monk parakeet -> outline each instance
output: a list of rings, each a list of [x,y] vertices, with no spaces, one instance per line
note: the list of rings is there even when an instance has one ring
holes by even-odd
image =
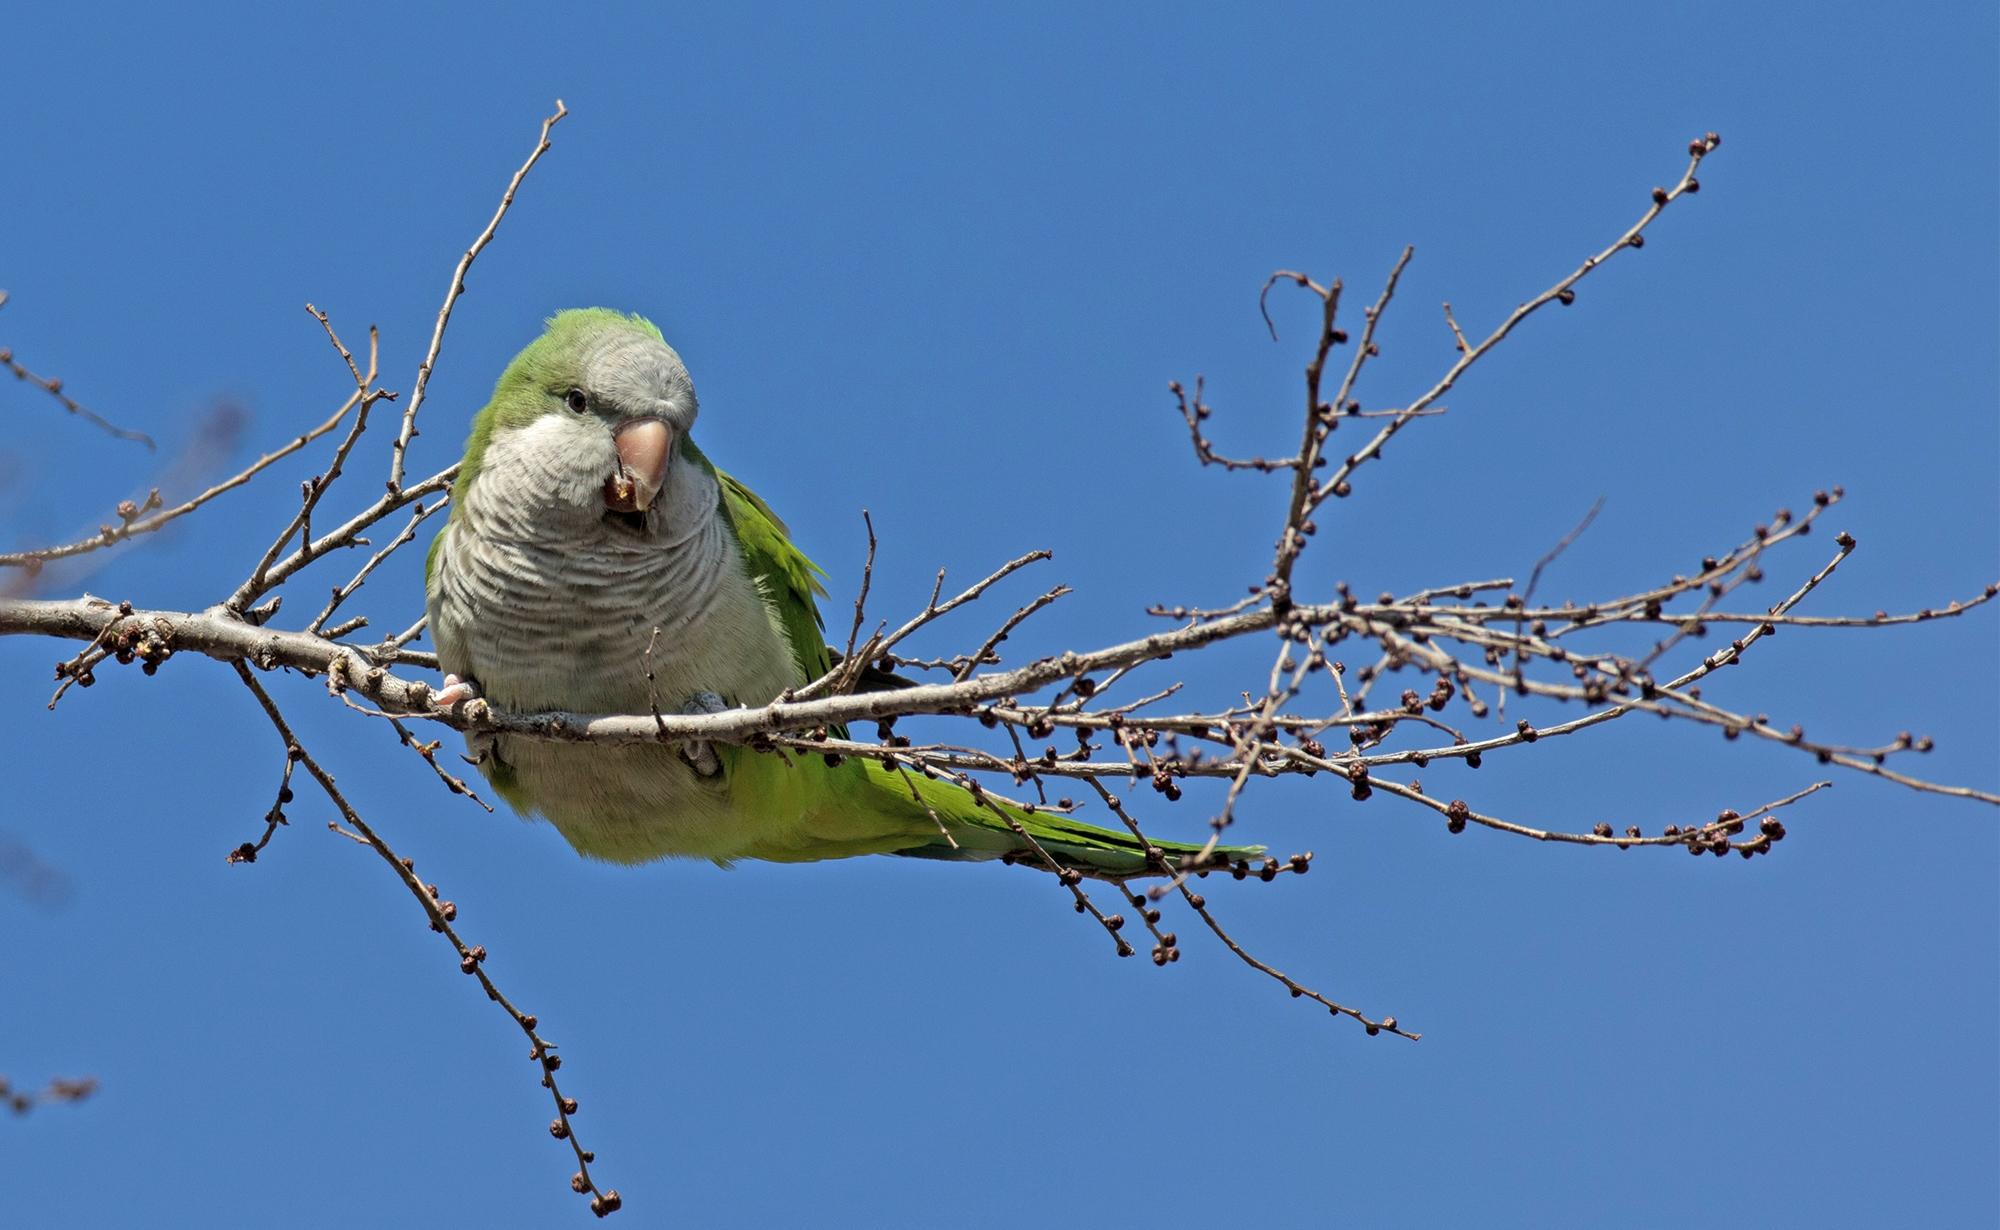
[[[655,326],[639,317],[592,309],[564,311],[507,367],[473,426],[446,523],[426,563],[429,628],[447,677],[442,704],[479,694],[505,712],[701,712],[763,703],[826,672],[831,662],[816,601],[820,574],[763,499],[709,461],[691,438],[698,405],[689,372]],[[544,816],[585,856],[630,863],[670,856],[804,861],[879,853],[972,861],[1028,851],[1000,812],[958,786],[862,759],[761,753],[732,746],[598,745],[490,735],[474,744],[480,769],[501,796],[523,814]],[[1119,876],[1149,870],[1143,849],[1128,835],[1010,806],[1006,812],[1063,865]],[[1195,847],[1159,841],[1169,861]],[[1233,858],[1257,852],[1240,846],[1220,851]]]

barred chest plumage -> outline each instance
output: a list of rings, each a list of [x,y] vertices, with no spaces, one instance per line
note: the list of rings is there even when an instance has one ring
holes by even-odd
[[[643,527],[607,518],[595,491],[569,494],[550,483],[544,445],[532,426],[493,441],[462,506],[441,535],[428,589],[431,630],[443,670],[475,680],[489,703],[504,711],[643,712],[681,712],[697,692],[712,692],[732,704],[759,704],[797,681],[790,646],[746,565],[720,505],[717,481],[704,467],[677,463]],[[619,859],[726,850],[714,831],[729,819],[719,784],[700,781],[668,747],[599,747],[502,737],[493,748],[517,803],[550,818],[581,851]]]
[[[477,679],[492,704],[515,713],[555,708],[602,712],[644,712],[652,701],[672,712],[694,691],[710,690],[735,703],[760,704],[794,681],[790,650],[746,567],[719,505],[714,476],[692,465],[676,465],[643,533],[606,519],[597,505],[554,497],[537,464],[538,444],[532,427],[495,441],[459,515],[445,531],[432,581],[433,634],[445,669]],[[651,698],[645,676],[649,664],[655,679]]]

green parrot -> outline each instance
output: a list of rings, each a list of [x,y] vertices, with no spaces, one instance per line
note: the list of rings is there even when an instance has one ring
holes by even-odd
[[[823,573],[791,543],[786,527],[756,494],[711,463],[691,438],[698,403],[687,369],[653,323],[606,309],[563,311],[509,364],[473,425],[446,524],[431,546],[426,567],[429,627],[446,680],[437,702],[445,707],[479,695],[506,712],[706,712],[763,703],[826,672],[832,660],[815,600]],[[964,788],[861,758],[785,757],[727,745],[598,745],[500,735],[469,740],[481,772],[518,812],[545,817],[584,856],[630,864],[670,856],[798,862],[878,853],[952,860],[983,860],[1028,853],[1009,816],[1061,865],[1111,877],[1157,872],[1132,836],[972,797]],[[1199,847],[1158,841],[1170,863]],[[1262,848],[1225,847],[1225,857],[1248,857]]]

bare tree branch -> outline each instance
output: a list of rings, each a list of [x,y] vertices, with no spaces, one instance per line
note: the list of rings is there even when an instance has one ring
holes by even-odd
[[[1682,176],[1612,241],[1473,341],[1444,305],[1455,358],[1415,397],[1362,401],[1410,248],[1399,253],[1353,339],[1339,321],[1344,285],[1288,269],[1272,275],[1258,300],[1268,325],[1271,288],[1290,283],[1318,300],[1296,451],[1283,457],[1229,457],[1214,447],[1204,381],[1170,385],[1198,464],[1286,477],[1285,513],[1264,577],[1226,607],[1152,606],[1150,631],[1010,664],[1000,651],[1014,631],[1071,590],[1058,583],[940,652],[918,657],[905,646],[1050,552],[1020,554],[947,600],[941,569],[927,598],[903,621],[870,619],[878,541],[866,513],[867,554],[842,655],[823,676],[757,705],[711,714],[620,714],[498,712],[477,698],[440,710],[432,685],[397,668],[435,669],[435,657],[411,648],[426,623],[407,609],[392,613],[405,630],[371,645],[346,643],[369,619],[332,620],[448,501],[457,466],[409,483],[405,454],[469,266],[489,243],[566,110],[559,100],[486,226],[458,260],[389,452],[387,485],[343,518],[325,510],[367,430],[370,407],[396,395],[379,388],[374,330],[365,367],[313,307],[354,388],[332,416],[232,477],[173,509],[134,508],[122,526],[75,543],[0,556],[0,563],[26,569],[142,535],[189,513],[347,423],[278,534],[226,598],[202,611],[161,610],[84,595],[58,600],[0,597],[0,633],[80,642],[84,648],[56,666],[57,694],[91,685],[104,662],[136,663],[150,676],[179,654],[227,662],[280,736],[285,761],[262,835],[231,852],[231,862],[254,862],[289,819],[294,769],[303,766],[338,814],[329,827],[381,856],[486,992],[524,1032],[558,1111],[550,1129],[578,1158],[572,1185],[600,1216],[620,1207],[618,1192],[598,1187],[571,1123],[577,1105],[556,1087],[559,1056],[485,973],[486,952],[453,930],[456,908],[393,852],[299,740],[261,675],[295,671],[393,731],[446,790],[481,799],[437,760],[441,742],[418,735],[420,721],[487,736],[608,744],[718,742],[785,757],[866,758],[894,769],[921,804],[920,776],[951,783],[995,810],[1026,848],[1006,861],[1052,874],[1122,957],[1136,954],[1130,909],[1164,969],[1183,952],[1167,911],[1184,909],[1247,967],[1374,1034],[1418,1038],[1392,1015],[1368,1015],[1260,958],[1228,929],[1198,883],[1208,877],[1267,882],[1308,871],[1312,855],[1225,859],[1219,837],[1267,778],[1321,778],[1357,805],[1379,793],[1416,806],[1401,813],[1554,845],[1766,856],[1787,835],[1778,814],[1832,785],[1818,780],[1760,806],[1650,833],[1600,820],[1520,820],[1428,791],[1414,774],[1440,758],[1467,764],[1596,730],[1636,713],[1756,738],[1911,789],[2000,805],[2000,793],[1931,781],[1903,771],[1933,740],[1905,732],[1834,743],[1702,696],[1703,683],[1785,627],[1869,629],[1963,616],[1993,601],[2000,583],[1945,605],[1863,616],[1798,613],[1857,547],[1852,536],[1761,612],[1743,598],[1842,496],[1819,491],[1801,516],[1783,509],[1695,569],[1630,592],[1536,605],[1544,570],[1589,527],[1601,502],[1535,564],[1522,593],[1510,577],[1444,584],[1366,601],[1342,581],[1327,602],[1300,601],[1299,563],[1328,501],[1352,495],[1354,474],[1412,421],[1443,414],[1442,397],[1537,310],[1575,302],[1577,284],[1622,249],[1639,248],[1668,205],[1701,188],[1695,173],[1720,144],[1713,132],[1692,142]],[[1035,802],[1009,806],[1069,815],[1081,808],[1059,789],[1076,779],[1147,854],[1140,872],[1092,875],[1061,864],[999,800],[994,787],[1033,786]],[[1146,786],[1171,806],[1191,781],[1210,781],[1219,800],[1200,854],[1170,857],[1150,837],[1134,795]],[[1221,697],[1200,692],[1169,663],[1228,643],[1254,645],[1268,665]],[[323,558],[372,547],[361,564],[333,573],[299,630],[273,627],[287,583]],[[1344,458],[1330,450],[1347,418],[1382,419],[1372,436]],[[1576,714],[1540,725],[1504,713],[1509,694]],[[945,681],[886,686],[878,674],[900,668],[940,673]],[[894,732],[903,717],[936,719],[923,740]],[[1333,351],[1351,344],[1354,352],[1327,393]],[[1705,654],[1690,648],[1718,627],[1733,635]],[[400,513],[397,531],[378,546],[368,536]],[[652,682],[651,646],[632,668]]]

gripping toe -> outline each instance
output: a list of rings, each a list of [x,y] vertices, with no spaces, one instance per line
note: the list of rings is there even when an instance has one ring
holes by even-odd
[[[714,778],[722,773],[722,764],[712,745],[707,740],[693,740],[681,744],[678,750],[679,757],[691,767],[696,774],[704,778]],[[691,715],[705,715],[724,711],[730,707],[724,699],[714,692],[702,691],[694,694],[683,707],[681,713]]]

